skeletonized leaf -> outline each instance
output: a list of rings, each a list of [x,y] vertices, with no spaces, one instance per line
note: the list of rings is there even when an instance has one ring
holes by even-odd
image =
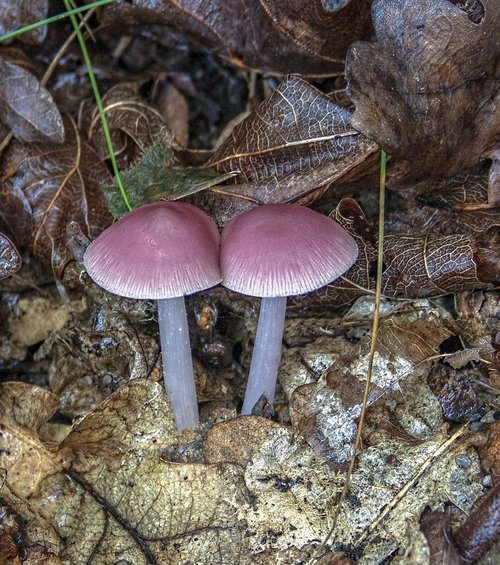
[[[64,139],[64,129],[62,117],[51,95],[33,74],[23,68],[0,57],[0,75],[2,79],[0,83],[0,107],[2,119],[11,129],[17,139],[28,142],[57,142],[62,143]]]
[[[129,169],[121,172],[121,178],[131,207],[135,208],[148,203],[157,201],[161,199],[174,200],[191,195],[221,183],[232,177],[237,173],[220,174],[211,169],[195,168],[180,168],[173,158],[173,154],[164,143],[158,143],[147,149],[142,157]],[[109,209],[116,219],[124,215],[129,211],[116,187],[103,185],[102,189],[106,195]]]
[[[21,267],[21,258],[19,252],[9,238],[0,232],[0,280],[8,277],[15,273]]]
[[[329,75],[342,69],[342,64],[348,45],[354,40],[369,37],[372,31],[369,3],[362,0],[343,1],[328,9],[324,1],[314,0],[305,3],[300,0],[281,1],[277,0],[246,1],[228,0],[214,0],[201,2],[190,0],[135,0],[132,5],[118,4],[105,8],[102,21],[108,31],[123,34],[125,28],[131,33],[140,33],[166,43],[173,41],[179,42],[179,35],[184,35],[228,60],[237,67],[246,67],[272,73],[284,74],[288,72],[295,72],[312,75]]]
[[[45,265],[51,267],[56,275],[60,277],[68,262],[74,258],[68,248],[66,231],[68,223],[72,220],[78,223],[87,237],[92,241],[111,221],[104,195],[98,186],[102,182],[111,182],[109,172],[91,147],[82,138],[74,123],[68,119],[66,123],[67,138],[64,144],[47,144],[12,142],[2,156],[0,168],[4,173],[0,181],[0,195],[3,203],[0,214],[11,230],[18,245],[29,244],[37,258]]]

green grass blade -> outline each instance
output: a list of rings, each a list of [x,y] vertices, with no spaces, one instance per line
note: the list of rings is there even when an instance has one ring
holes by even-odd
[[[101,120],[115,178],[122,197],[128,210],[131,211],[132,209],[123,185],[121,179],[115,157],[111,138],[98,86],[84,38],[75,15],[71,13],[69,16],[74,29],[77,36],[87,69],[92,88]],[[69,0],[64,0],[65,6],[69,13],[70,4]]]
[[[98,0],[90,4],[77,8],[68,9],[68,12],[61,13],[16,30],[10,32],[0,37],[0,42],[8,40],[23,34],[44,25],[53,23],[65,18],[91,9],[97,7],[115,2],[115,0]],[[68,7],[65,2],[66,7]]]

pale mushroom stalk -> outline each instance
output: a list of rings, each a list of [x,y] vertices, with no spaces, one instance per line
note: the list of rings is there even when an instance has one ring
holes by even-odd
[[[287,297],[262,297],[254,347],[242,411],[242,415],[250,415],[255,405],[263,395],[270,404],[273,405],[280,359],[286,309]]]
[[[294,204],[267,204],[247,211],[230,221],[222,231],[220,264],[223,278],[222,284],[230,290],[251,296],[262,298],[261,306],[247,389],[243,404],[242,414],[250,415],[262,396],[272,405],[274,398],[280,357],[287,297],[308,293],[328,284],[347,271],[355,262],[358,252],[355,240],[338,224],[330,218],[307,208]]]
[[[184,296],[207,289],[219,283],[222,278],[219,265],[219,250],[220,236],[216,225],[203,211],[188,203],[177,201],[161,201],[135,209],[106,230],[86,249],[84,263],[90,277],[104,289],[120,296],[137,299],[158,300],[160,335],[166,390],[179,431],[199,424],[199,419]]]
[[[171,403],[176,423],[179,430],[197,426],[199,422],[198,408],[193,369],[190,341],[184,297],[179,297],[162,299],[158,300],[158,319],[162,356],[165,388]]]

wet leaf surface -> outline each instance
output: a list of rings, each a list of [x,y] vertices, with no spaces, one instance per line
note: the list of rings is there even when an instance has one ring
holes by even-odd
[[[225,1],[205,2],[158,0],[153,1],[135,0],[132,5],[118,5],[105,8],[102,20],[106,30],[116,32],[125,28],[132,31],[151,35],[163,42],[179,40],[179,34],[184,34],[202,46],[216,52],[237,67],[244,66],[266,72],[282,74],[293,72],[312,75],[327,75],[339,71],[348,46],[353,40],[368,37],[371,32],[369,13],[369,3],[358,0],[339,3],[330,10],[325,8],[325,3],[315,0],[305,6],[299,0],[283,3],[276,0],[253,2]]]
[[[17,139],[27,142],[46,142],[63,143],[65,135],[62,117],[50,93],[31,72],[1,56],[2,52],[0,50],[0,72],[2,79],[0,86],[0,109],[2,113],[2,121],[10,128]]]
[[[455,2],[427,0],[418,4],[410,1],[401,2],[376,0],[372,8],[376,37],[374,42],[355,43],[351,46],[345,62],[350,95],[356,107],[352,125],[398,160],[398,171],[392,170],[392,184],[401,185],[431,177],[451,176],[475,164],[481,156],[487,156],[495,147],[495,137],[500,124],[498,70],[495,66],[495,44],[498,40],[500,16],[493,0],[483,0],[484,14],[475,22]]]
[[[25,144],[13,141],[2,156],[0,167],[3,172],[0,182],[0,194],[4,202],[0,213],[3,219],[10,227],[17,243],[21,245],[29,244],[36,258],[49,267],[60,277],[66,265],[73,259],[66,244],[66,226],[72,220],[78,223],[89,239],[95,238],[111,221],[99,184],[106,179],[110,180],[109,174],[92,149],[82,138],[74,123],[68,120],[66,128],[66,140],[64,144]]]

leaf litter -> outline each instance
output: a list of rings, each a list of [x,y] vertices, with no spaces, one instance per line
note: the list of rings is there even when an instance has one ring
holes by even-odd
[[[500,384],[498,298],[500,263],[495,137],[498,133],[496,94],[489,56],[494,14],[489,2],[428,4],[423,12],[439,30],[447,16],[449,39],[464,33],[485,52],[473,65],[465,53],[449,51],[429,24],[418,30],[418,41],[408,41],[423,16],[410,7],[405,16],[388,1],[373,2],[374,41],[366,2],[314,3],[297,19],[297,3],[265,2],[247,8],[245,36],[239,30],[242,16],[231,2],[206,15],[206,26],[200,26],[201,9],[190,2],[137,2],[109,6],[100,12],[99,47],[92,50],[107,90],[103,100],[117,157],[135,206],[160,198],[186,197],[206,210],[221,226],[243,210],[267,202],[296,202],[318,208],[344,225],[357,240],[361,257],[343,279],[314,294],[294,298],[289,304],[274,417],[237,417],[254,340],[257,302],[219,288],[187,300],[202,425],[179,436],[163,389],[154,303],[114,298],[91,284],[80,262],[85,245],[122,213],[113,183],[102,129],[92,101],[71,102],[75,90],[68,86],[63,146],[34,120],[43,106],[32,104],[29,119],[45,140],[16,137],[1,154],[0,289],[0,559],[7,563],[309,563],[429,563],[481,558],[494,545],[499,461],[496,393]],[[406,190],[388,193],[382,278],[381,318],[362,440],[334,534],[320,559],[316,551],[330,531],[345,484],[367,374],[376,278],[377,221],[374,214],[373,160],[380,147],[389,150],[389,185]],[[71,31],[63,25],[49,29],[49,40],[35,33],[12,64],[25,82],[15,91],[18,98],[40,87],[33,68],[44,68]],[[68,75],[78,83],[77,52],[72,52],[43,88],[58,95],[45,101],[57,112]],[[6,1],[0,4],[0,22],[7,31],[33,17]],[[174,27],[203,47],[165,47]],[[209,94],[192,87],[215,69],[219,77]],[[213,99],[215,93],[241,112],[234,122]],[[356,109],[345,96],[340,71],[346,51],[348,88]],[[483,78],[456,86],[456,77],[466,77],[484,67]],[[279,81],[266,75],[289,72],[318,76],[313,82],[293,74]],[[455,128],[481,129],[484,135],[471,138]],[[32,255],[61,282],[57,288]],[[433,75],[434,51],[442,53],[441,65]],[[336,25],[344,29],[347,17],[350,32],[335,38]],[[422,120],[419,112],[424,101],[431,109]],[[157,96],[166,84],[175,96]],[[395,109],[385,120],[371,115]],[[16,113],[16,98],[4,93]],[[201,115],[211,127],[199,128]],[[415,95],[422,83],[426,96]]]

